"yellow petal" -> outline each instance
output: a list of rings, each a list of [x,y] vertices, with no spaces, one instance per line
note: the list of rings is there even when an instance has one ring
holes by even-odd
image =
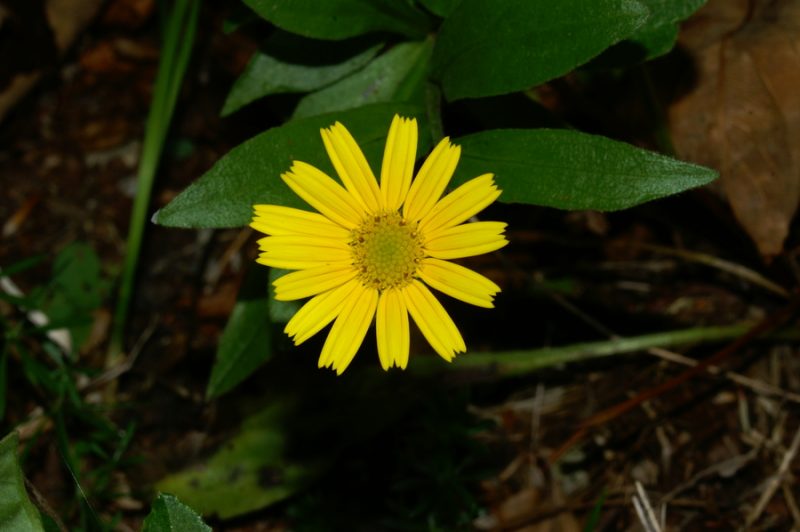
[[[384,370],[388,370],[391,366],[397,366],[403,369],[407,368],[410,346],[410,339],[408,313],[403,298],[397,290],[391,289],[383,292],[380,296],[378,303],[376,315],[376,335],[379,359]]]
[[[324,256],[328,256],[332,253],[337,252],[345,252],[349,258],[350,251],[350,247],[346,241],[324,237],[319,237],[307,235],[278,235],[276,236],[267,236],[260,239],[257,242],[261,251],[270,252],[279,252],[295,250],[307,250],[308,254],[312,254],[320,260],[326,260]]]
[[[343,307],[343,302],[356,287],[359,283],[353,280],[337,288],[314,297],[304,304],[285,326],[284,332],[293,338],[295,345],[299,345],[314,335],[339,315]]]
[[[419,229],[425,235],[433,233],[438,230],[460,224],[479,212],[498,198],[501,192],[494,184],[493,174],[486,174],[466,182],[441,199],[420,222]]]
[[[324,345],[318,363],[318,367],[331,367],[340,375],[350,363],[361,345],[374,316],[378,300],[378,294],[377,290],[365,288],[359,284],[345,299],[342,309],[333,325]]]
[[[419,280],[415,280],[410,284],[404,287],[401,292],[409,312],[425,338],[439,355],[447,361],[451,361],[455,354],[466,350],[466,346],[458,329],[446,311],[430,291]]]
[[[318,261],[278,258],[267,253],[261,253],[256,260],[257,263],[274,268],[289,270],[301,270],[320,266],[322,263]]]
[[[506,224],[502,222],[494,222],[485,221],[457,225],[436,231],[427,238],[425,244],[425,250],[428,255],[442,259],[450,259],[466,257],[491,252],[504,246],[508,243],[503,234]]]
[[[295,193],[329,219],[346,228],[351,229],[359,224],[364,215],[364,211],[349,193],[323,172],[306,163],[295,161],[289,172],[282,174],[281,178]]]
[[[258,240],[259,248],[264,252],[259,255],[258,262],[274,267],[290,269],[302,269],[315,266],[352,261],[352,255],[347,243],[335,239],[321,238],[304,235],[297,235],[291,236],[281,235],[279,236],[268,236]],[[285,266],[286,263],[296,263],[296,266]]]
[[[346,240],[349,236],[349,231],[321,214],[278,205],[254,205],[254,218],[250,226],[258,231],[270,235],[292,235],[296,234],[313,235]]]
[[[405,199],[411,184],[416,156],[416,152],[418,132],[416,119],[406,119],[395,115],[390,128],[385,148],[382,166],[380,188],[383,200],[383,206],[388,210],[397,211]]]
[[[321,130],[321,134],[326,150],[333,165],[346,188],[365,212],[372,213],[377,212],[380,208],[380,192],[375,178],[361,150],[347,129],[341,123],[337,122],[329,128]]]
[[[448,137],[444,137],[431,153],[421,167],[408,192],[403,209],[403,216],[410,221],[418,221],[428,214],[442,194],[450,180],[457,165],[461,151],[460,146],[451,144]]]
[[[500,287],[487,278],[480,274],[457,264],[433,258],[426,258],[422,260],[418,274],[423,281],[432,287],[452,297],[477,306],[488,308],[493,308],[493,300],[496,293],[500,292]]]
[[[288,301],[300,299],[316,295],[335,288],[354,278],[356,273],[349,261],[328,265],[320,266],[289,273],[272,282],[275,289],[275,299],[281,301]]]

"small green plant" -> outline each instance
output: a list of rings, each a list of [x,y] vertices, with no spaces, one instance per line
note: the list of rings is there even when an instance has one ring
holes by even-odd
[[[47,530],[65,530],[64,525],[57,521],[58,517],[44,514],[32,503],[26,489],[26,484],[18,456],[19,436],[13,431],[0,440],[0,476],[3,480],[0,485],[0,526],[4,530],[19,532],[43,532]],[[142,532],[207,532],[211,530],[199,516],[173,496],[160,494],[153,503],[151,511],[143,523]],[[93,523],[91,527],[82,526],[81,529],[111,529],[111,527],[97,527],[97,523]]]
[[[33,433],[32,438],[51,442],[57,448],[62,460],[64,474],[74,489],[74,504],[61,516],[84,526],[103,527],[102,520],[93,509],[93,501],[108,501],[115,497],[112,473],[128,464],[126,453],[134,433],[134,424],[121,428],[109,421],[105,407],[86,401],[87,385],[99,374],[80,361],[79,353],[88,340],[95,312],[106,297],[110,283],[101,270],[99,260],[89,245],[78,242],[67,246],[55,256],[51,275],[46,283],[32,288],[26,295],[14,286],[12,276],[40,263],[43,259],[23,261],[2,270],[5,290],[0,293],[8,311],[0,314],[3,341],[0,361],[0,425],[7,430],[24,421],[11,416],[15,412],[6,412],[4,407],[12,397],[21,397],[25,391],[35,398],[40,408],[39,431]],[[13,393],[9,387],[9,377],[13,373]]]
[[[493,201],[575,210],[617,211],[708,184],[717,172],[570,127],[551,129],[555,117],[512,129],[485,124],[510,123],[520,110],[548,114],[537,102],[536,87],[580,69],[587,77],[600,70],[633,68],[672,49],[679,24],[701,6],[704,0],[588,0],[487,2],[480,0],[243,0],[250,9],[273,27],[228,96],[221,114],[234,114],[259,99],[294,93],[295,104],[284,110],[283,122],[239,145],[152,218],[158,225],[188,228],[254,227],[270,236],[260,239],[261,262],[271,267],[269,284],[260,273],[244,286],[221,340],[207,390],[209,400],[232,391],[278,351],[293,349],[271,332],[281,327],[299,343],[333,323],[318,364],[343,373],[375,321],[378,357],[383,367],[407,367],[409,323],[413,320],[434,349],[447,359],[467,348],[444,309],[417,288],[424,283],[457,299],[489,306],[499,287],[482,277],[469,277],[460,269],[425,270],[428,258],[443,260],[490,252],[503,246],[505,224],[463,223]],[[314,406],[332,415],[351,414],[344,427],[381,425],[390,415],[357,417],[340,394],[344,386],[354,389],[355,401],[378,401],[372,390],[383,377],[361,372],[342,376],[340,386],[305,375],[284,378],[262,398],[263,408],[247,415],[238,435],[206,461],[203,472],[185,471],[165,479],[159,487],[176,493],[203,513],[232,517],[281,501],[318,479],[353,441],[330,445],[309,456],[294,456],[287,432],[311,416],[298,397],[337,389]],[[486,176],[482,195],[469,205],[437,226],[425,217],[430,204],[463,196],[476,176]],[[430,180],[443,186],[426,189],[424,214],[413,217],[415,184],[433,170]],[[252,496],[245,498],[214,491],[220,479],[235,472],[237,485]],[[484,240],[458,240],[464,232],[485,228]],[[412,357],[409,372],[426,373],[431,365]],[[514,106],[492,108],[492,100],[517,95]],[[408,412],[411,406],[392,397],[393,415]],[[453,523],[439,523],[432,512],[420,506],[433,528]],[[418,163],[447,153],[449,164]],[[463,111],[474,104],[490,110],[482,116]],[[268,482],[258,482],[262,471],[281,471]],[[388,126],[397,115],[416,127]],[[381,240],[375,257],[363,241]],[[391,263],[390,274],[369,274]],[[284,300],[312,298],[301,307]],[[503,367],[502,353],[487,362]],[[449,367],[471,360],[468,352]],[[436,234],[443,226],[459,234]],[[510,374],[518,361],[509,360]]]

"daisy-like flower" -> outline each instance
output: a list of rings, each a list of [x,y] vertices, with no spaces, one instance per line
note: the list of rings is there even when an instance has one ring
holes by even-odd
[[[491,280],[449,260],[492,252],[507,244],[504,234],[506,223],[491,221],[463,223],[493,202],[501,194],[490,173],[474,178],[442,197],[458,162],[461,149],[445,138],[436,146],[412,181],[417,147],[417,122],[396,115],[388,132],[379,184],[351,133],[339,122],[321,132],[325,149],[344,187],[314,166],[297,160],[280,178],[318,213],[276,205],[256,205],[252,228],[269,235],[258,240],[261,252],[257,261],[271,267],[294,270],[274,281],[275,299],[285,301],[310,298],[287,323],[285,330],[297,346],[334,321],[319,358],[318,367],[331,367],[340,375],[353,360],[374,318],[376,324],[377,350],[382,368],[407,367],[410,346],[409,313],[433,349],[447,361],[467,349],[458,328],[427,286],[470,304],[490,308],[500,288]]]

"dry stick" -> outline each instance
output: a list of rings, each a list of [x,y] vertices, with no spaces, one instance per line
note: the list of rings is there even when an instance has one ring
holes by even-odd
[[[782,490],[784,499],[794,519],[794,530],[800,529],[800,510],[793,494],[786,479],[784,479],[782,483]]]
[[[635,484],[636,492],[632,497],[632,503],[642,525],[646,532],[663,532],[656,517],[647,495],[641,483],[637,480]]]
[[[706,368],[708,373],[715,375],[722,375],[733,382],[760,394],[765,395],[776,396],[789,402],[800,403],[800,394],[787,391],[781,388],[759,380],[731,371],[726,371],[714,365],[711,365]],[[662,348],[655,347],[647,349],[647,352],[664,360],[689,366],[696,366],[698,361],[674,352]]]
[[[741,454],[711,465],[693,475],[691,478],[664,495],[659,501],[659,505],[663,506],[672,503],[675,498],[681,493],[693,487],[700,481],[713,475],[719,475],[724,471],[729,471],[733,469],[737,471],[755,459],[762,447],[753,447],[747,453]]]
[[[709,254],[695,251],[672,248],[653,244],[632,242],[628,245],[635,247],[667,255],[671,255],[714,268],[739,277],[784,298],[789,299],[791,296],[790,292],[781,286],[765,277],[756,271],[736,263],[722,259]]]
[[[794,436],[790,447],[784,455],[778,470],[769,481],[765,490],[762,494],[753,510],[747,518],[745,526],[748,528],[759,518],[781,484],[787,473],[790,465],[800,449],[800,428]]]
[[[24,482],[27,489],[35,500],[36,504],[42,512],[51,518],[60,532],[68,532],[68,530],[59,516],[50,505],[47,500],[38,490],[33,483],[26,478],[24,478]]]
[[[583,421],[579,427],[568,440],[552,453],[549,459],[551,463],[555,462],[568,451],[571,447],[584,438],[592,427],[600,426],[632,409],[645,401],[663,394],[726,359],[756,338],[778,327],[790,318],[800,304],[800,297],[795,297],[788,305],[770,315],[750,329],[744,334],[711,356],[675,377],[640,393],[630,399],[600,412]]]
[[[208,287],[214,287],[218,282],[226,266],[241,249],[254,231],[247,226],[239,232],[223,253],[221,257],[214,266],[209,268],[204,280]]]

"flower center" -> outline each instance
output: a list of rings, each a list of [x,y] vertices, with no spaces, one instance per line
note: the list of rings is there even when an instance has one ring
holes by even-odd
[[[423,256],[421,238],[416,229],[416,224],[408,224],[398,212],[383,212],[365,219],[352,233],[351,247],[354,265],[358,271],[360,280],[366,286],[381,290],[404,286],[411,281]]]

